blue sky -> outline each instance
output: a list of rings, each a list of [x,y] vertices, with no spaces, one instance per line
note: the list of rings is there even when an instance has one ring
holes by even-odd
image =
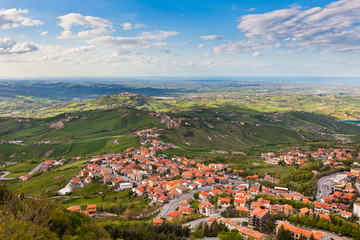
[[[155,0],[71,0],[56,1],[34,0],[2,0],[0,6],[0,78],[11,77],[64,76],[251,76],[360,76],[360,0],[317,1],[301,0],[297,1],[279,0],[275,1],[263,0],[243,1],[213,0]]]

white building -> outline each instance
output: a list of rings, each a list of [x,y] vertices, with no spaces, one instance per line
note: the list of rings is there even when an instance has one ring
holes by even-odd
[[[353,206],[353,214],[357,216],[358,217],[360,217],[360,203],[355,202]]]

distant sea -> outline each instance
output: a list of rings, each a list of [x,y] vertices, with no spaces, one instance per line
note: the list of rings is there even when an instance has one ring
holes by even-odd
[[[240,82],[282,82],[297,83],[332,84],[360,85],[360,77],[242,77],[223,77],[219,76],[213,77],[203,77],[41,77],[37,78],[33,77],[25,78],[6,78],[0,79],[0,82],[12,80],[33,81],[43,81],[76,82],[90,82],[107,83],[142,82],[167,82],[180,81],[213,82],[229,81]]]

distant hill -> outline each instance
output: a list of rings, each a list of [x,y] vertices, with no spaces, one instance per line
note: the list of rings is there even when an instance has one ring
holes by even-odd
[[[150,116],[149,112],[132,108],[138,106],[149,99],[145,96],[129,94],[116,94],[94,99],[94,103],[109,105],[115,107],[107,110],[80,111],[75,113],[61,114],[54,117],[42,119],[5,119],[0,121],[0,140],[6,143],[0,144],[0,160],[18,160],[44,158],[56,158],[64,156],[75,156],[120,151],[139,144],[137,139],[130,135],[135,131],[157,126],[165,128],[158,118]],[[231,105],[225,105],[216,107],[193,107],[184,111],[169,113],[172,117],[185,119],[181,126],[164,130],[162,138],[166,141],[176,143],[180,148],[193,149],[198,149],[209,152],[213,150],[242,150],[256,145],[261,146],[268,144],[285,143],[294,143],[321,140],[335,141],[335,134],[341,134],[350,139],[357,140],[360,129],[357,125],[342,123],[334,118],[324,115],[307,112],[259,112],[252,109],[243,108]],[[8,144],[10,140],[19,141],[24,141],[24,145]]]
[[[186,148],[191,147],[200,147],[208,151],[221,149],[226,150],[238,150],[258,145],[282,143],[292,143],[321,140],[335,141],[335,134],[341,134],[348,135],[350,139],[355,140],[359,138],[360,127],[354,125],[341,123],[335,118],[324,115],[307,112],[301,112],[263,113],[252,110],[230,106],[227,107],[211,108],[207,109],[201,108],[195,108],[191,111],[183,112],[179,114],[175,114],[176,117],[190,118],[192,120],[185,121],[190,125],[170,129],[164,133],[164,138]]]
[[[93,154],[105,151],[118,151],[123,150],[124,146],[129,147],[138,144],[135,137],[127,136],[140,129],[144,129],[156,126],[159,126],[159,119],[155,117],[150,116],[148,112],[134,109],[124,108],[116,108],[108,110],[102,110],[86,111],[68,114],[61,114],[55,117],[42,119],[5,119],[0,121],[0,141],[7,142],[11,140],[24,141],[24,145],[9,144],[7,143],[0,144],[0,160],[6,160],[53,157],[70,156]],[[112,146],[113,137],[119,137],[119,144]],[[51,144],[44,143],[49,140]]]

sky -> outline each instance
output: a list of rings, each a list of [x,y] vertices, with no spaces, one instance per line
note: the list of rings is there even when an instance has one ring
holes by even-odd
[[[292,76],[298,77],[315,76],[360,76],[360,0],[299,0],[295,1],[283,0],[216,0],[61,0],[0,0],[0,78],[52,77],[103,76],[125,77],[130,76]]]

